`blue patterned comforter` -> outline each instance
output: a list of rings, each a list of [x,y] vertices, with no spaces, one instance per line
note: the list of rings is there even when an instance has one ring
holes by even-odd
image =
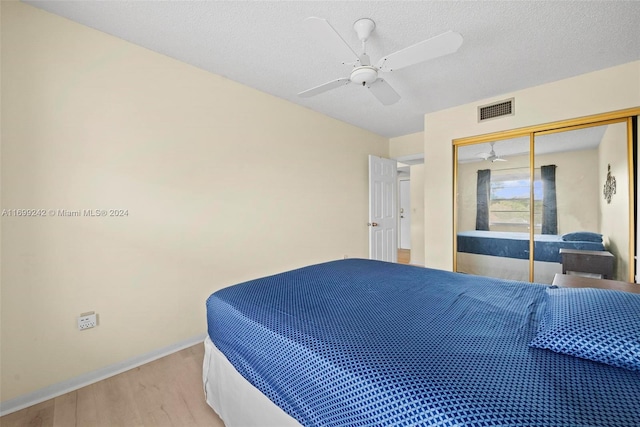
[[[479,277],[370,260],[351,259],[315,265],[225,288],[211,295],[207,302],[208,331],[210,338],[240,374],[304,426],[585,426],[640,426],[640,373],[528,346],[538,326],[547,286]]]

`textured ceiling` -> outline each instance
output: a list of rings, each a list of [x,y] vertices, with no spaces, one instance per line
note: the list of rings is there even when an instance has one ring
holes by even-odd
[[[517,90],[640,59],[640,1],[584,2],[503,1],[497,2],[389,1],[85,1],[25,1],[32,5],[155,51],[387,137],[393,137],[423,131],[423,114]],[[348,76],[351,66],[341,64],[342,58],[316,44],[302,21],[311,15],[327,19],[357,53],[361,48],[352,26],[357,19],[367,16],[375,21],[376,28],[369,41],[367,50],[374,64],[383,56],[449,30],[457,31],[465,38],[457,53],[385,74],[385,78],[403,98],[398,103],[384,107],[365,89],[352,84],[306,99],[298,97],[297,93],[333,79]]]

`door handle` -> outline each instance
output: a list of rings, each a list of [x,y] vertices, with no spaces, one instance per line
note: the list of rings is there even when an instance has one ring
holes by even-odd
[[[368,226],[377,227],[378,225],[378,223],[372,222],[373,223],[368,223]]]

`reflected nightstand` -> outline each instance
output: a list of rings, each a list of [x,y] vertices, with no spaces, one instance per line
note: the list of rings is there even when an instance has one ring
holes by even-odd
[[[615,259],[614,255],[607,251],[596,251],[569,249],[561,248],[559,251],[562,261],[562,273],[565,274],[571,272],[597,274],[601,275],[602,279],[612,279]]]

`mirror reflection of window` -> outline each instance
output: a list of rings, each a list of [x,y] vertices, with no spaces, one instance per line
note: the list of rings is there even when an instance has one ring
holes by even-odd
[[[507,231],[528,232],[530,228],[530,174],[528,168],[508,168],[504,169],[493,170],[491,174],[490,193],[490,231]],[[540,169],[536,169],[534,173],[534,208],[536,213],[534,217],[534,227],[537,231],[541,228],[542,182],[540,175]]]
[[[457,271],[471,274],[525,281],[529,281],[530,197],[529,148],[530,140],[529,136],[458,147],[456,212],[457,218],[457,243],[456,266]]]

